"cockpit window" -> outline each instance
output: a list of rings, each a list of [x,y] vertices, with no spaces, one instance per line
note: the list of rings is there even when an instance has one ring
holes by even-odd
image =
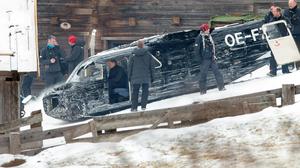
[[[80,81],[85,80],[89,80],[94,81],[99,80],[103,80],[103,66],[105,65],[101,64],[100,64],[93,62],[92,63],[87,65],[87,66],[81,68],[77,73],[77,74],[79,77]]]
[[[289,33],[285,24],[283,23],[276,23],[278,24],[274,24],[266,26],[266,34],[268,39],[271,40],[283,37],[289,36]]]

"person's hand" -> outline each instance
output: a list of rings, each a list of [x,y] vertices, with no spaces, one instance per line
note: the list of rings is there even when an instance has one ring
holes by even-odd
[[[56,61],[56,59],[55,58],[51,58],[50,61],[53,65]]]

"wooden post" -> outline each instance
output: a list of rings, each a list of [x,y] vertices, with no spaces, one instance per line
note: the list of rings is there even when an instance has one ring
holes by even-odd
[[[20,133],[19,132],[11,132],[9,135],[9,152],[12,154],[20,154],[21,150],[21,149]]]
[[[38,132],[43,132],[42,125],[42,123],[40,122],[38,123],[37,123],[30,125],[30,128],[36,130]],[[34,142],[33,148],[34,147],[35,148],[42,148],[43,146],[43,142],[42,140],[40,141]],[[41,110],[37,110],[39,111],[33,111],[31,114],[32,117],[36,115],[40,115],[41,114]]]
[[[13,120],[19,119],[19,75],[16,73],[10,73],[12,72],[6,73],[0,72],[0,124],[6,123],[10,123]]]
[[[95,138],[99,135],[98,134],[96,126],[95,121],[92,121],[88,124],[90,124],[90,128],[92,133],[93,138]]]
[[[295,102],[295,88],[294,84],[286,84],[282,86],[282,106],[294,104]]]

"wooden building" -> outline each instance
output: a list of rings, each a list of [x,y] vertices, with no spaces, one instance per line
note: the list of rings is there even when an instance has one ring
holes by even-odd
[[[67,37],[71,34],[77,35],[88,43],[92,29],[97,29],[96,44],[96,52],[113,47],[119,44],[127,43],[140,38],[162,33],[190,29],[197,29],[200,24],[209,20],[211,16],[231,14],[263,13],[267,11],[272,1],[264,0],[38,0],[38,20],[40,48],[45,45],[47,36],[50,34],[56,35],[63,49],[68,53]],[[71,28],[67,30],[62,29],[59,25],[64,22],[71,23]],[[287,0],[282,1],[275,1],[284,8],[287,6]]]

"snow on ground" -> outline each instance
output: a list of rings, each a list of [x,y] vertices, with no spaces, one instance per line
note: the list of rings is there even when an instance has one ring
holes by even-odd
[[[81,167],[298,167],[300,156],[299,150],[300,136],[300,111],[298,111],[300,104],[299,95],[297,97],[295,105],[279,108],[270,107],[259,113],[241,116],[217,119],[207,123],[188,128],[174,129],[164,129],[145,131],[135,135],[125,138],[119,143],[100,143],[96,144],[84,143],[69,144],[49,149],[33,157],[6,155],[0,155],[0,165],[16,158],[22,158],[26,160],[26,164],[20,167],[72,167],[76,166]],[[209,90],[206,95],[201,95],[197,93],[180,96],[149,104],[148,110],[186,105],[195,102],[200,102],[212,100],[278,88],[281,88],[282,84],[300,84],[300,71],[271,78],[265,75],[268,71],[268,67],[266,66],[226,86],[227,90],[220,92],[215,89]],[[44,130],[77,124],[81,123],[68,123],[43,115],[44,120],[43,125]],[[27,109],[36,110],[42,108],[41,97],[26,106]],[[45,146],[57,145],[65,143],[63,138],[43,142]],[[125,113],[130,111],[128,109],[118,113]]]
[[[191,104],[195,102],[202,102],[212,100],[220,99],[228,97],[241,95],[244,94],[248,94],[261,91],[274,89],[282,87],[282,84],[291,84],[300,85],[300,71],[296,71],[290,74],[283,75],[278,71],[278,77],[271,77],[265,76],[269,70],[267,65],[247,75],[235,81],[231,84],[225,86],[227,90],[220,92],[216,89],[209,90],[206,95],[201,95],[198,93],[189,94],[168,99],[152,103],[147,106],[147,110],[152,110],[156,109],[173,107],[186,105]],[[58,120],[48,116],[43,112],[43,123],[42,121],[43,129],[46,130],[53,129],[67,126],[76,125],[88,122],[88,121],[73,123],[66,122],[61,120]],[[42,94],[36,100],[29,103],[25,108],[25,110],[32,111],[42,109]],[[65,144],[64,138],[57,138],[53,139],[44,141],[44,146],[46,147],[61,144]],[[117,113],[111,114],[113,115],[127,113],[131,111],[128,109]],[[300,99],[298,95],[296,100]],[[28,112],[27,115],[31,115]]]
[[[300,164],[300,110],[300,103],[280,108],[270,107],[258,113],[240,116],[217,119],[211,121],[207,123],[185,128],[175,129],[162,129],[145,131],[135,135],[128,137],[117,143],[76,143],[48,149],[33,157],[5,155],[1,155],[0,160],[0,165],[16,158],[25,159],[26,163],[18,167],[25,168],[40,167],[38,168],[75,167],[158,167],[162,168],[167,167],[203,167],[207,168],[212,167],[216,168],[231,167],[239,168],[246,167],[250,168],[265,167],[276,167],[285,168],[298,167]]]

